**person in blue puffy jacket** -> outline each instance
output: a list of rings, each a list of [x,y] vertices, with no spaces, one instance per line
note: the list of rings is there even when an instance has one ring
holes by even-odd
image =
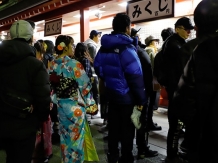
[[[134,106],[137,106],[139,110],[142,110],[143,106],[147,101],[144,84],[142,70],[140,61],[138,57],[137,52],[135,45],[137,45],[137,39],[130,38],[131,30],[131,24],[129,16],[123,13],[118,13],[114,18],[112,23],[113,29],[113,33],[103,35],[101,39],[101,45],[102,45],[95,58],[94,65],[95,71],[99,78],[103,81],[106,88],[106,94],[109,101],[108,118],[108,163],[115,163],[119,160],[119,163],[134,163],[134,158],[132,153],[134,134],[135,128],[132,122],[130,117],[133,111]],[[119,158],[119,154],[118,143],[121,142],[121,157]]]

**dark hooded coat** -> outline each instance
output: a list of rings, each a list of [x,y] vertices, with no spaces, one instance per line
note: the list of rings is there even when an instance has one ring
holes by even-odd
[[[16,39],[12,40],[8,40],[4,41],[0,44],[0,88],[1,97],[5,97],[5,92],[9,92],[15,96],[23,99],[29,103],[33,106],[33,112],[28,114],[25,118],[15,116],[20,112],[14,108],[14,104],[12,99],[9,105],[3,98],[0,98],[1,105],[0,108],[0,138],[3,137],[21,139],[23,139],[36,132],[36,131],[39,126],[40,122],[45,121],[48,117],[50,109],[50,86],[49,81],[48,74],[45,67],[43,63],[35,58],[35,55],[33,49],[28,43],[21,39]],[[15,112],[15,115],[10,114]]]
[[[198,44],[186,66],[183,74],[180,79],[177,91],[175,92],[173,101],[175,108],[174,112],[179,116],[182,115],[178,113],[183,113],[184,121],[185,121],[188,133],[187,134],[187,138],[189,146],[190,156],[194,158],[193,162],[200,163],[213,163],[218,162],[217,154],[218,152],[218,117],[217,119],[218,111],[218,85],[217,87],[218,79],[218,34],[215,35]]]

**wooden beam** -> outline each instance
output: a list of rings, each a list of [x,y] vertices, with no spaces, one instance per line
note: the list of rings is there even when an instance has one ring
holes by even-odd
[[[82,1],[65,6],[61,8],[59,8],[55,10],[42,14],[39,15],[31,18],[33,21],[48,20],[53,19],[55,17],[69,13],[75,11],[82,9],[83,9],[100,4],[105,2],[112,1],[110,0],[82,0]]]
[[[17,15],[21,12],[28,9],[46,2],[50,0],[30,0],[26,1],[24,0],[14,5],[10,6],[10,7],[5,9],[1,11],[0,12],[0,20],[4,20],[3,19],[7,18],[11,19],[9,17],[13,15]]]
[[[83,9],[100,4],[111,1],[112,0],[81,0],[81,1],[73,3],[72,4],[57,8],[57,9],[50,11],[49,11],[45,13],[39,14],[30,18],[19,18],[22,19],[32,19],[30,20],[37,22],[35,21],[47,20],[51,20],[61,16],[62,15],[75,11],[82,9]],[[21,15],[17,14],[13,16],[13,18],[8,18],[7,20],[1,21],[0,22],[0,31],[8,30],[13,22],[14,22],[14,17],[15,18]],[[5,22],[4,26],[1,27],[1,23],[4,22]]]

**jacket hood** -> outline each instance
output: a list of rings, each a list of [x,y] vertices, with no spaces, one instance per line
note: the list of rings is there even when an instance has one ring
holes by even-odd
[[[87,44],[91,44],[95,46],[97,49],[98,45],[97,46],[96,42],[89,38],[90,39],[88,39],[84,42],[87,46]]]
[[[31,46],[26,42],[22,40],[18,39],[12,39],[14,40],[10,40],[2,41],[2,43],[0,45],[0,65],[10,65],[16,63],[25,58],[29,56],[35,56],[35,54],[34,47]]]
[[[109,49],[107,48],[112,48],[117,46],[124,45],[134,44],[134,40],[129,36],[124,34],[106,34],[102,36],[101,40],[101,44],[103,47]]]

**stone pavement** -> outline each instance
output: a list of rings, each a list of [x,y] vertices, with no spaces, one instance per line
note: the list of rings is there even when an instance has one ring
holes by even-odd
[[[102,126],[102,120],[98,119],[93,119],[91,120],[91,124],[90,126],[93,137],[97,152],[99,156],[99,160],[101,160],[97,163],[107,163],[107,159],[106,155],[107,151],[107,140],[106,140],[103,138],[107,135],[107,131],[106,131],[104,126]],[[60,151],[59,144],[53,144],[53,156],[49,161],[49,163],[61,163],[60,155]],[[164,155],[160,154],[159,155],[153,158],[147,158],[140,160],[136,160],[135,163],[163,163],[163,161],[162,161],[165,157]],[[5,163],[5,156],[6,158],[4,151],[0,150],[0,163]],[[138,155],[137,154],[137,149],[135,144],[133,152],[134,156]],[[84,162],[87,163],[96,163],[94,162]]]
[[[106,136],[107,136],[107,131],[106,131],[104,126],[102,126],[102,122],[101,124],[98,120],[93,119],[95,120],[92,120],[91,129],[92,133],[96,148],[97,152],[99,156],[99,163],[107,163],[107,159],[106,154],[108,149],[107,144],[107,140],[103,138]],[[139,160],[138,161],[135,157],[135,163],[163,163],[162,159],[163,160],[164,160],[166,156],[159,154],[158,156],[151,158],[147,158]],[[137,154],[137,149],[135,143],[134,145],[133,154],[136,158]]]

